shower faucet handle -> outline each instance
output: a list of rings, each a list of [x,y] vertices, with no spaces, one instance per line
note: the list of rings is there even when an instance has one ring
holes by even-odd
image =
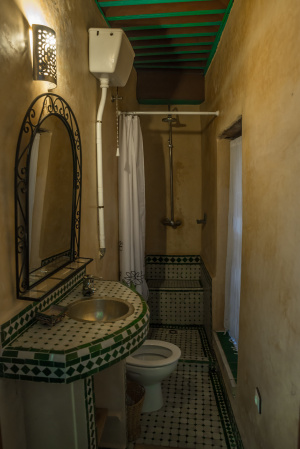
[[[207,221],[207,215],[208,214],[204,213],[204,218],[199,220],[199,219],[196,220],[197,224],[203,224],[205,225]]]

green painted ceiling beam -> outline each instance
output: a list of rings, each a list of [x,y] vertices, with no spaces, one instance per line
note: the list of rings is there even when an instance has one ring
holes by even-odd
[[[223,20],[213,44],[211,51],[205,70],[205,75],[207,71],[213,58],[220,40],[222,34],[228,19],[234,0],[230,0],[230,1],[226,9],[226,13],[224,15]]]
[[[180,55],[193,54],[206,53],[210,53],[210,50],[196,50],[190,51],[192,50],[187,50],[185,51],[171,51],[155,52],[151,52],[139,53],[134,56],[139,57],[152,56],[169,55]]]
[[[205,66],[201,67],[197,66],[179,66],[161,65],[156,65],[154,68],[153,65],[146,65],[142,67],[138,67],[139,69],[143,68],[142,69],[171,69],[190,70],[202,70],[202,72],[205,68]],[[135,67],[135,64],[134,65]]]
[[[96,2],[102,7],[106,7],[125,6],[148,5],[159,4],[178,3],[182,3],[200,1],[208,1],[206,0],[126,0],[106,1],[101,1],[101,0]]]
[[[211,33],[190,33],[178,34],[150,36],[144,36],[130,37],[129,40],[132,41],[146,40],[165,39],[170,39],[175,38],[173,39],[180,38],[199,37],[206,37],[215,36],[217,35],[216,31]]]
[[[147,19],[162,18],[178,17],[187,16],[198,16],[218,14],[225,14],[227,9],[218,9],[220,10],[214,9],[216,10],[204,10],[188,11],[176,12],[166,13],[144,14],[132,15],[122,16],[118,16],[106,17],[106,20],[110,22],[114,21],[135,20]]]
[[[183,47],[202,46],[209,46],[213,44],[213,42],[201,42],[199,43],[177,43],[165,44],[155,44],[155,43],[148,45],[133,45],[133,49],[136,50],[143,49],[160,48],[179,47]]]
[[[207,58],[194,58],[172,59],[169,58],[165,59],[151,60],[136,61],[135,60],[134,65],[147,64],[166,63],[173,62],[181,63],[182,62],[190,62],[207,61]]]
[[[106,17],[102,9],[106,7],[148,5],[192,2],[199,1],[199,2],[208,0],[129,0],[101,1],[95,0],[96,4],[108,27],[111,27],[110,22],[114,21],[137,20],[144,19],[177,17],[190,16],[201,16],[217,14],[224,14],[222,22],[218,21],[214,22],[198,23],[170,24],[124,27],[124,31],[133,31],[146,30],[183,28],[205,26],[219,26],[219,31],[216,33],[193,33],[153,36],[133,37],[129,39],[133,44],[133,50],[139,50],[161,48],[202,46],[212,46],[210,50],[203,50],[203,53],[209,53],[208,59],[204,58],[207,62],[205,67],[185,66],[156,65],[155,67],[142,63],[136,62],[137,68],[162,69],[175,69],[200,70],[206,73],[210,65],[213,58],[230,13],[234,0],[230,0],[226,9],[211,10],[207,11],[188,11],[168,13],[148,14],[110,17]],[[134,45],[135,41],[170,39],[201,37],[208,37],[212,36],[212,42],[206,42],[179,43],[163,44],[155,44],[155,42],[145,45]],[[155,56],[172,54],[172,52],[153,52],[137,55],[138,56]],[[201,53],[201,51],[188,51],[178,52],[178,51],[173,54],[184,54]],[[179,61],[191,61],[187,59]],[[158,62],[163,62],[163,59]]]
[[[221,21],[217,21],[215,22],[202,22],[194,23],[174,24],[166,24],[141,26],[123,27],[124,32],[125,31],[138,31],[147,30],[164,29],[181,28],[188,27],[192,27],[213,26],[219,26],[223,23]]]

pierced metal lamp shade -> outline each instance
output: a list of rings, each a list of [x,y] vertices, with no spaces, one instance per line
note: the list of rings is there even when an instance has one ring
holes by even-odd
[[[46,26],[40,25],[32,25],[33,45],[33,79],[38,80],[47,81],[49,84],[49,88],[51,89],[55,88],[57,84],[56,61],[56,36],[55,31],[50,28]]]

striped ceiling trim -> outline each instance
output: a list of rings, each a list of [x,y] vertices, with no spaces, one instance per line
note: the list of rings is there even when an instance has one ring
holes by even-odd
[[[94,0],[109,27],[123,29],[132,44],[136,55],[134,65],[138,71],[147,68],[167,69],[198,70],[202,75],[206,73],[212,60],[232,6],[234,0],[112,0],[106,1]]]

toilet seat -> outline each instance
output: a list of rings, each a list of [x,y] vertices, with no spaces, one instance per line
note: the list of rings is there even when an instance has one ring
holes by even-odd
[[[163,341],[157,340],[146,340],[140,348],[139,348],[132,354],[126,358],[126,364],[139,367],[156,368],[154,367],[166,366],[173,363],[178,360],[181,354],[181,350],[175,345],[171,343]]]

